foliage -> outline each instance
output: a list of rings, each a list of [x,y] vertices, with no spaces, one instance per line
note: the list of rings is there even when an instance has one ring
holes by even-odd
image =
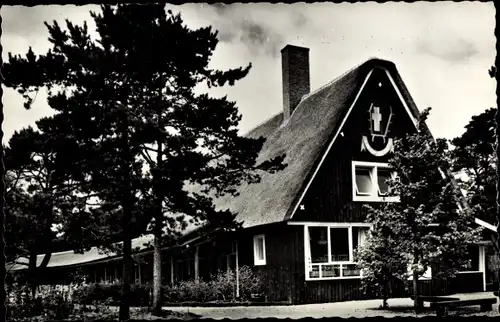
[[[382,307],[387,308],[388,306],[387,300],[391,297],[393,282],[405,280],[408,269],[406,259],[398,248],[399,246],[399,239],[389,225],[391,223],[386,221],[382,213],[385,207],[375,208],[370,207],[367,218],[367,221],[373,225],[373,229],[370,230],[365,241],[355,252],[355,260],[358,266],[361,270],[362,276],[361,282],[366,294],[374,294],[382,297],[383,302]]]
[[[162,291],[164,300],[170,303],[193,302],[203,302],[216,301],[221,302],[244,301],[250,301],[253,295],[262,293],[263,285],[259,278],[253,273],[249,267],[243,266],[239,270],[240,297],[236,299],[236,277],[234,271],[218,272],[212,279],[207,281],[201,280],[197,281],[193,280],[182,281],[173,285],[162,285]],[[76,303],[88,305],[96,305],[103,302],[116,303],[120,301],[121,297],[121,289],[119,281],[113,282],[84,284],[75,289],[72,296],[72,300]],[[152,285],[148,284],[133,284],[131,288],[131,305],[138,306],[147,306],[151,304],[152,300]]]
[[[121,301],[122,291],[121,284],[118,280],[114,282],[92,283],[82,285],[75,290],[73,300],[78,303],[88,305],[94,305],[105,302],[116,303]],[[131,305],[141,306],[149,304],[149,290],[147,285],[131,284]]]
[[[467,180],[461,180],[461,184],[467,192],[468,202],[475,210],[477,216],[490,223],[494,223],[496,219],[496,180],[495,131],[495,120],[496,108],[491,108],[478,115],[472,117],[463,134],[451,141],[454,147],[452,151],[453,165],[453,170],[462,172],[467,176]]]
[[[371,213],[377,223],[374,227],[376,235],[385,236],[384,228],[392,231],[388,241],[383,238],[378,239],[379,246],[371,246],[376,252],[367,257],[385,255],[384,243],[388,242],[391,249],[390,263],[399,258],[410,267],[416,306],[418,294],[418,280],[430,266],[436,269],[436,278],[454,277],[458,269],[467,265],[466,255],[468,247],[478,241],[479,235],[470,210],[466,208],[459,210],[460,197],[451,177],[446,171],[451,168],[451,159],[446,140],[440,139],[434,140],[425,124],[430,108],[422,113],[417,133],[411,133],[394,141],[395,151],[389,162],[397,176],[388,182],[390,189],[389,196],[397,197],[400,201],[386,203],[382,211],[373,209]],[[386,263],[377,269],[387,268]],[[396,271],[399,275],[402,268],[398,267]]]
[[[60,133],[61,129],[65,129],[64,120],[59,116],[41,118],[36,123],[38,130],[28,127],[14,133],[5,149],[6,180],[7,186],[6,198],[7,226],[6,240],[8,245],[6,252],[7,259],[12,262],[16,261],[21,257],[29,260],[23,263],[28,266],[28,270],[32,287],[36,287],[36,276],[47,266],[56,243],[62,240],[53,228],[72,221],[74,213],[84,211],[82,199],[78,194],[85,183],[82,173],[78,171],[78,167],[71,166],[77,154],[72,141]],[[36,262],[38,253],[44,255],[40,264]],[[75,244],[75,249],[82,249],[86,247],[81,244]],[[64,239],[72,239],[73,234],[65,234]]]
[[[241,117],[234,102],[228,101],[226,97],[213,98],[206,94],[197,94],[194,89],[200,85],[211,87],[231,85],[248,74],[250,66],[223,71],[211,69],[208,65],[218,42],[217,35],[210,27],[191,30],[184,25],[181,18],[170,11],[166,12],[163,4],[143,5],[120,5],[115,6],[103,5],[100,13],[90,13],[97,27],[98,39],[90,38],[86,23],[79,27],[66,20],[66,31],[55,22],[47,26],[52,47],[45,55],[36,56],[30,48],[25,57],[9,55],[9,61],[4,67],[6,85],[17,89],[25,98],[26,107],[30,107],[33,100],[30,95],[45,86],[49,92],[49,106],[67,120],[68,128],[63,131],[77,143],[80,159],[76,164],[91,178],[91,187],[108,208],[101,212],[108,225],[107,230],[121,234],[124,242],[124,265],[130,268],[130,238],[141,233],[154,216],[155,249],[160,249],[163,230],[170,238],[189,223],[207,223],[212,228],[235,228],[234,215],[227,210],[217,211],[212,203],[212,197],[227,193],[236,194],[236,187],[243,182],[254,183],[260,180],[259,171],[273,172],[282,169],[284,156],[257,162],[257,157],[265,138],[252,139],[239,136],[237,127]],[[155,267],[156,295],[161,279],[161,255],[158,250],[155,254]],[[202,185],[201,193],[190,193],[185,187],[186,183]],[[130,276],[125,276],[126,286],[131,280]],[[64,88],[56,93],[58,86]]]
[[[36,298],[31,298],[29,289],[27,286],[19,285],[12,285],[9,289],[7,307],[7,316],[9,320],[18,321],[28,320],[31,321],[38,319],[42,320],[53,319],[61,320],[76,314],[77,310],[69,295],[69,291],[53,288],[40,293]]]
[[[250,301],[253,295],[260,295],[263,290],[263,284],[259,277],[256,276],[248,266],[243,266],[239,268],[239,275],[238,279],[239,285],[239,298],[236,297],[236,273],[232,270],[223,272],[219,271],[211,280],[207,281],[200,280],[198,281],[191,280],[181,282],[171,286],[165,286],[164,291],[166,301],[174,303],[179,302],[200,302],[217,301],[221,302],[236,301]]]

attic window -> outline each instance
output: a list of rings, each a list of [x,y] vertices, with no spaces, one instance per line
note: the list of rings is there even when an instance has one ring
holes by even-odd
[[[395,174],[386,163],[377,163],[353,161],[352,165],[353,169],[353,200],[356,201],[375,202],[384,201],[397,201],[397,197],[387,196],[390,191],[388,180],[394,178]]]

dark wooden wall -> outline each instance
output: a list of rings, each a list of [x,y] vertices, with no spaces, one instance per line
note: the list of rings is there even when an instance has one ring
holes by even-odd
[[[249,266],[264,284],[267,301],[280,302],[291,302],[292,298],[291,289],[294,284],[293,277],[292,264],[295,260],[295,254],[296,250],[295,246],[291,241],[292,233],[285,224],[282,223],[246,230],[242,233],[238,234],[239,256],[239,266]],[[265,234],[266,265],[258,266],[254,265],[253,235]]]
[[[302,203],[305,209],[297,211],[292,220],[297,221],[340,222],[360,222],[365,220],[366,210],[362,205],[366,203],[353,201],[352,189],[353,185],[352,178],[352,161],[388,162],[391,154],[381,157],[376,157],[365,151],[361,152],[361,145],[362,135],[368,135],[370,127],[369,114],[368,110],[372,100],[392,105],[393,114],[389,128],[388,137],[401,137],[409,131],[415,131],[415,127],[384,73],[375,70],[342,129],[344,136],[339,135],[308,190]],[[383,85],[380,89],[377,85],[380,81]],[[375,206],[380,203],[369,203]]]

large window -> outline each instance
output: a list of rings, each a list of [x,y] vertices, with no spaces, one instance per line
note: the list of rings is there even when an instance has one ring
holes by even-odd
[[[389,180],[395,177],[395,173],[389,168],[388,164],[353,161],[352,163],[353,185],[353,201],[397,201],[397,197],[389,197],[388,195],[390,191],[388,180]]]
[[[367,233],[369,229],[369,225],[365,224],[360,224],[352,225],[346,224],[341,226],[335,225],[309,226],[305,226],[305,230],[306,280],[329,279],[356,278],[360,278],[360,271],[356,266],[354,259],[354,251],[358,246],[364,242]]]

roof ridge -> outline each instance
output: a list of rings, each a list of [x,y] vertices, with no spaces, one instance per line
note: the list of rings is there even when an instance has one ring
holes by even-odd
[[[325,84],[311,92],[307,94],[303,95],[297,106],[304,100],[316,93],[338,81],[340,79],[350,73],[364,64],[371,60],[381,59],[375,56],[371,56],[363,62],[349,69],[326,84]],[[245,137],[252,132],[272,119],[283,113],[283,111],[281,111],[275,114],[261,122],[246,132],[241,135]],[[280,128],[284,126],[290,118],[291,119],[297,108],[295,108],[289,118],[282,120],[284,121],[280,124]]]
[[[351,68],[338,76],[331,81],[326,84],[325,84],[311,92],[303,96],[302,97],[299,103],[301,102],[310,96],[314,94],[331,85],[339,80],[366,63],[371,60],[379,59],[381,59],[374,56],[371,56],[363,62]]]

